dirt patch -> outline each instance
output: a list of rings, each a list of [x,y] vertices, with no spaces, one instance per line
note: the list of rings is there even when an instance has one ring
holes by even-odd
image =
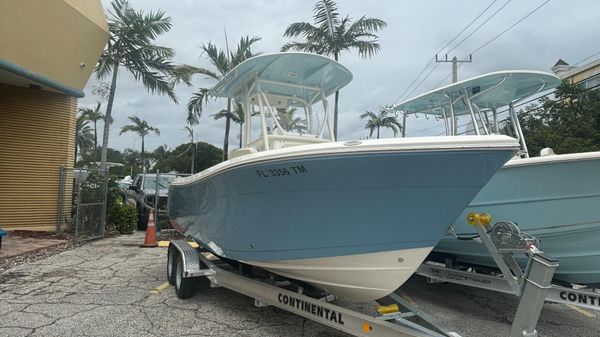
[[[54,232],[39,231],[17,230],[11,230],[8,235],[15,237],[31,238],[40,239],[51,239],[64,240],[68,240],[72,241],[74,238],[72,234],[68,234],[62,233],[63,234],[58,234]]]
[[[74,248],[82,245],[86,243],[77,243],[73,241],[70,241],[63,244],[47,248],[39,249],[28,253],[10,257],[0,259],[0,276],[4,276],[3,272],[15,266],[25,263],[41,260],[73,248]]]

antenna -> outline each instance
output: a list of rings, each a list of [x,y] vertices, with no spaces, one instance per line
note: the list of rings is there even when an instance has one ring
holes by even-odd
[[[230,54],[229,50],[228,39],[226,28],[224,25],[224,31],[226,46],[226,50],[227,56],[229,59]]]

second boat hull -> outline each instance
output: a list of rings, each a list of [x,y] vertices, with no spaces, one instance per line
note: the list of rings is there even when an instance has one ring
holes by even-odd
[[[466,215],[471,212],[487,212],[493,216],[494,221],[514,221],[523,231],[540,239],[543,251],[559,259],[559,266],[555,273],[555,280],[579,284],[600,285],[600,195],[600,152],[566,155],[555,155],[546,157],[512,160],[494,176],[459,218],[453,226],[457,235],[464,237],[475,235],[475,231],[466,224]],[[458,240],[447,236],[435,247],[435,252],[457,257],[460,261],[475,264],[494,266],[493,262],[483,245],[471,240]],[[526,265],[526,258],[515,256],[522,265]]]

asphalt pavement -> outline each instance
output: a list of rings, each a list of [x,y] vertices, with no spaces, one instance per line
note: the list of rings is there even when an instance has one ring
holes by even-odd
[[[37,261],[24,263],[0,273],[0,336],[258,336],[347,336],[324,326],[272,307],[256,308],[252,299],[223,288],[209,289],[187,300],[181,300],[176,297],[173,288],[166,283],[165,268],[166,248],[141,249],[138,245],[143,242],[142,233],[101,240]],[[399,290],[400,294],[443,323],[452,327],[464,337],[507,336],[518,301],[514,296],[449,284],[427,284],[422,277],[414,277]],[[600,312],[579,310],[560,304],[545,304],[538,328],[541,337],[567,336],[580,337],[600,337]],[[353,308],[369,313],[374,310],[376,304],[364,304]]]

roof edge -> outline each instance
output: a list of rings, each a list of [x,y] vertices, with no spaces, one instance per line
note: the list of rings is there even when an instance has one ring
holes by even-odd
[[[20,66],[5,60],[0,59],[0,69],[7,71],[14,74],[25,78],[43,85],[58,91],[64,94],[78,98],[81,98],[85,96],[84,92],[78,89],[71,87],[59,82],[49,78],[43,75],[32,72]]]

